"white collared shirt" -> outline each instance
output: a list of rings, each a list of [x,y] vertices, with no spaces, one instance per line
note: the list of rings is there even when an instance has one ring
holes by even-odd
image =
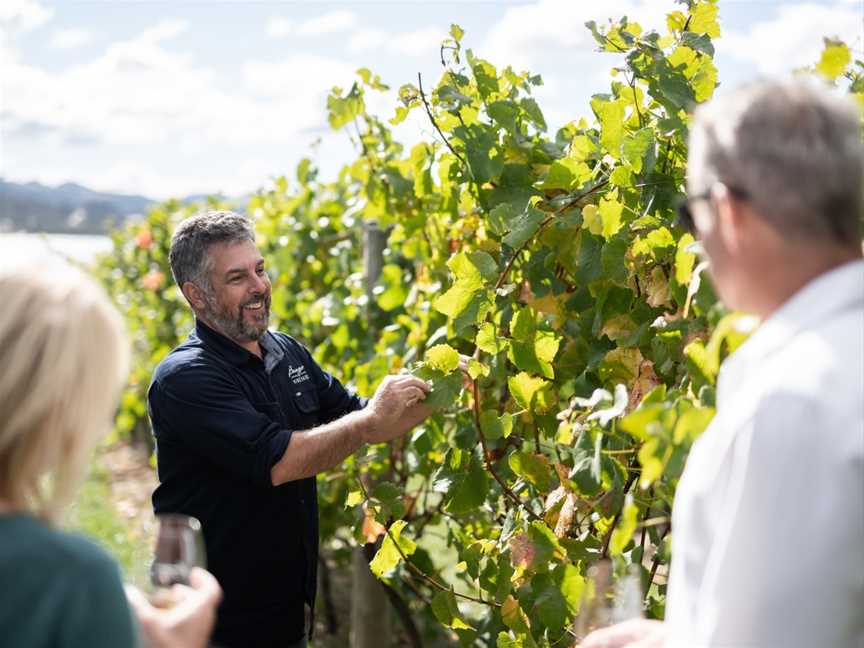
[[[815,278],[774,313],[724,364],[718,380],[717,413],[709,428],[694,444],[677,491],[673,512],[673,551],[666,614],[670,648],[864,648],[864,261],[858,260]]]

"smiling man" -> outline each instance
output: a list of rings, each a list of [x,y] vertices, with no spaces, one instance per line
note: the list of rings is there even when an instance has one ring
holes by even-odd
[[[315,475],[336,465],[364,444],[386,442],[410,430],[430,413],[422,403],[429,388],[423,381],[407,375],[386,377],[369,402],[346,390],[339,381],[321,369],[304,347],[288,335],[268,330],[271,288],[264,261],[255,244],[252,224],[245,217],[231,212],[206,212],[183,221],[174,233],[170,253],[171,272],[196,316],[195,330],[157,366],[147,399],[156,443],[160,484],[152,496],[155,513],[181,513],[197,517],[202,523],[210,571],[217,577],[225,592],[212,641],[227,648],[281,648],[305,645],[305,606],[313,607],[315,598],[318,530]]]

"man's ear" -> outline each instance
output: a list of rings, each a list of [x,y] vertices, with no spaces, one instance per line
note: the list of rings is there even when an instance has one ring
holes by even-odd
[[[188,280],[182,286],[181,290],[184,296],[191,305],[195,311],[205,310],[206,304],[203,291],[198,286]]]
[[[712,196],[715,207],[717,232],[727,250],[734,254],[740,251],[746,240],[746,218],[742,208],[742,202],[735,199],[727,187],[722,184],[717,184],[712,190]]]

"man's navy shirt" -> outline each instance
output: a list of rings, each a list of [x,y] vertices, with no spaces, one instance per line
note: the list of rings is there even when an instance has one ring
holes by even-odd
[[[209,570],[216,576],[225,592],[212,642],[228,647],[269,648],[300,640],[304,633],[304,602],[312,606],[315,600],[318,535],[316,484],[314,476],[273,487],[270,471],[288,449],[292,434],[336,419],[365,405],[365,400],[352,394],[316,364],[307,350],[290,336],[267,331],[261,339],[263,360],[199,321],[187,340],[171,352],[156,368],[148,395],[148,408],[156,441],[159,484],[152,497],[155,513],[184,513],[202,521]]]

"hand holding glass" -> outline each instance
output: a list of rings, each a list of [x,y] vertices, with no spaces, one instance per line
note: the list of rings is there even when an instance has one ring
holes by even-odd
[[[159,525],[156,539],[154,557],[150,572],[151,583],[154,588],[151,598],[152,604],[161,607],[169,607],[173,602],[170,593],[171,586],[178,584],[188,585],[191,570],[195,567],[207,568],[201,524],[196,518],[177,514],[157,515]]]

